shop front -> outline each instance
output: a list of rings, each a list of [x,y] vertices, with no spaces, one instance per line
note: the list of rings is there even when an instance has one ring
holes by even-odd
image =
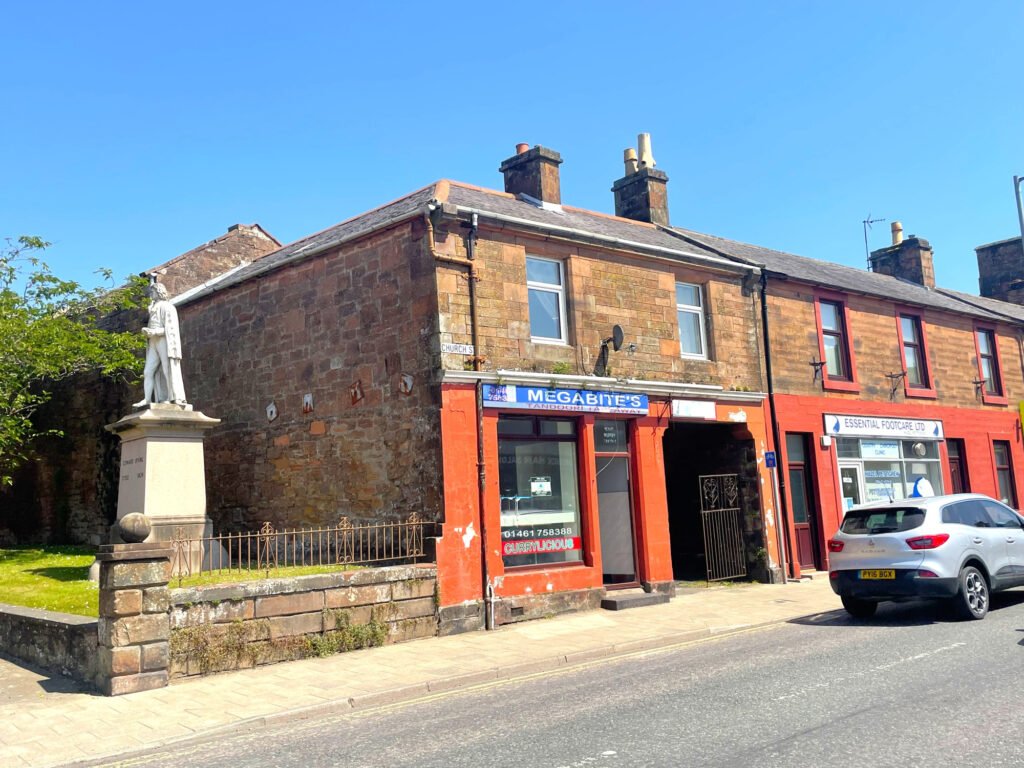
[[[672,391],[663,383],[517,373],[447,372],[441,389],[445,519],[438,555],[442,623],[447,615],[467,621],[472,607],[480,607],[494,624],[598,605],[608,590],[634,588],[673,594],[674,584],[663,436],[674,423]],[[709,396],[720,392],[720,388],[704,388],[712,423],[720,417],[730,429],[747,429],[743,405],[717,405]],[[762,448],[764,430],[760,398],[745,394],[756,406],[755,424]],[[477,454],[478,434],[483,452]]]
[[[778,396],[776,411],[783,442],[780,466],[791,522],[790,537],[793,561],[799,570],[828,569],[826,542],[838,528],[846,511],[854,506],[922,496],[971,491],[1002,498],[1015,507],[1016,475],[1023,461],[1018,416],[1011,411],[857,402],[848,412],[840,412],[834,399]]]

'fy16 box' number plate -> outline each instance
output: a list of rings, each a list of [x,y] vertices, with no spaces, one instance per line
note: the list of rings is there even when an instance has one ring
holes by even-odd
[[[860,570],[860,578],[864,580],[891,580],[895,579],[895,571],[892,569],[874,569],[870,570]]]

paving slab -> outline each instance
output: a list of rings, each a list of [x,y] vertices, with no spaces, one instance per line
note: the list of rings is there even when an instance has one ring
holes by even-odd
[[[629,654],[646,653],[841,608],[825,578],[782,585],[748,585],[702,589],[688,588],[669,603],[619,611],[593,611],[504,626],[494,631],[422,639],[403,644],[178,681],[167,688],[112,698],[99,696],[70,681],[0,658],[0,765],[30,765],[37,768],[88,763],[149,748],[324,715],[364,709],[581,664],[593,664]]]

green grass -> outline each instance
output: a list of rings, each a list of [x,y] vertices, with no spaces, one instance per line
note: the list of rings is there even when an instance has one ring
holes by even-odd
[[[98,617],[98,585],[88,580],[88,570],[94,560],[95,548],[73,546],[47,546],[43,547],[20,547],[0,549],[0,602],[16,605],[92,617]],[[182,579],[181,587],[187,587],[264,580],[266,571],[243,571],[205,572]],[[349,570],[353,566],[292,566],[270,570],[270,578],[284,578]],[[172,578],[170,588],[178,588],[178,578]]]
[[[91,617],[98,616],[98,585],[88,580],[88,570],[94,560],[95,549],[87,547],[67,546],[21,547],[0,549],[0,602]]]
[[[181,588],[263,580],[267,578],[265,570],[226,570],[222,571],[206,572],[184,577],[180,583]],[[321,566],[292,566],[270,569],[269,574],[270,579],[337,572],[356,569],[356,566],[328,565]],[[176,578],[171,578],[170,588],[178,588],[180,581]]]

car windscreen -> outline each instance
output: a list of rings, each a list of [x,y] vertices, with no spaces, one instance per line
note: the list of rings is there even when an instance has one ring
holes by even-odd
[[[886,533],[901,532],[913,529],[924,523],[925,513],[923,509],[915,507],[887,507],[875,509],[870,508],[849,510],[845,515],[841,528],[842,532],[850,534],[864,534],[869,535]]]

